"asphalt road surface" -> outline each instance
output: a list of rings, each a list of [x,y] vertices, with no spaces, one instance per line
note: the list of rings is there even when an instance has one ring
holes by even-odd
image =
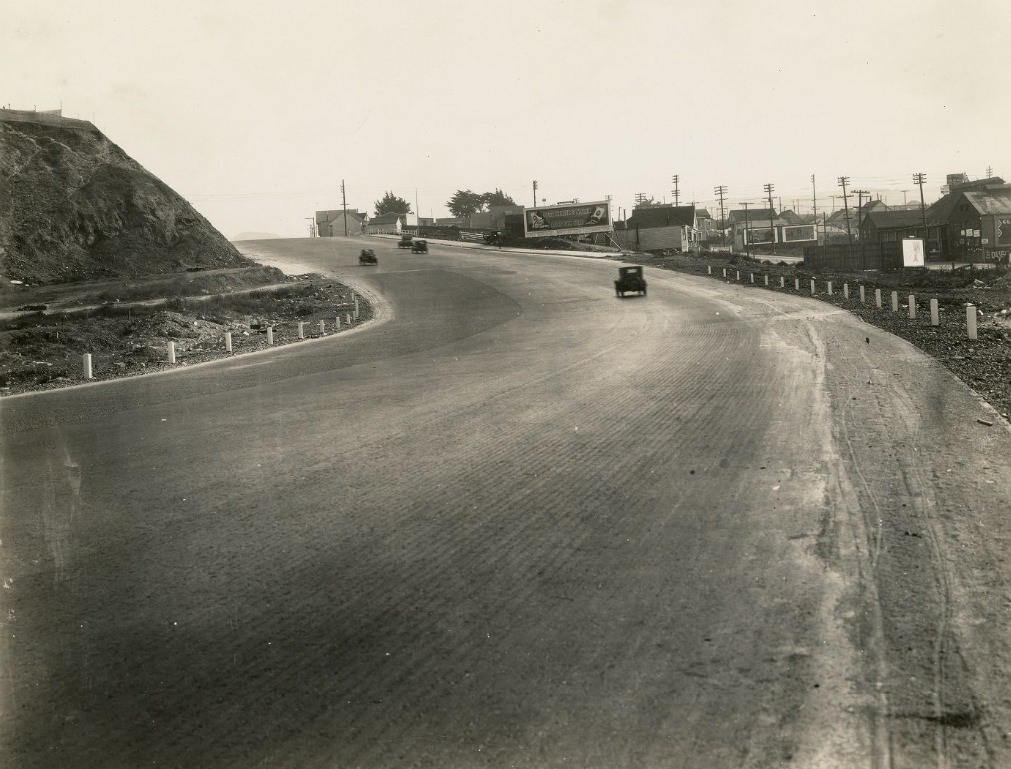
[[[358,286],[378,303],[379,319],[356,331],[169,373],[0,400],[0,566],[3,578],[0,653],[0,763],[4,767],[592,767],[869,767],[877,769],[1011,766],[1011,541],[1011,430],[975,394],[909,345],[822,303],[697,277],[647,270],[649,297],[616,298],[614,261],[433,246],[427,255],[410,254],[386,240],[305,239],[244,244],[245,250],[293,272],[317,270]],[[377,249],[378,267],[356,265],[363,244]]]

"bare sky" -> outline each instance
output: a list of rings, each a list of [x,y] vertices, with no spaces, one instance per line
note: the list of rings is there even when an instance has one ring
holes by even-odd
[[[811,211],[811,175],[816,174],[819,209],[832,206],[839,175],[893,204],[920,199],[912,174],[925,172],[927,202],[937,198],[946,173],[1011,175],[1011,1],[985,0],[963,6],[946,0],[611,0],[486,2],[394,0],[375,4],[337,0],[173,0],[167,4],[135,0],[0,0],[0,105],[21,109],[64,108],[64,115],[92,120],[111,140],[190,201],[228,237],[248,230],[302,236],[315,209],[341,207],[341,179],[346,181],[348,206],[370,211],[387,190],[408,200],[424,216],[446,216],[445,203],[457,188],[483,192],[499,188],[529,206],[535,178],[545,201],[613,199],[616,207],[631,208],[636,192],[672,201],[672,175],[679,175],[680,200],[714,208],[714,186],[727,185],[731,202],[762,199],[764,183],[775,184],[774,204]]]

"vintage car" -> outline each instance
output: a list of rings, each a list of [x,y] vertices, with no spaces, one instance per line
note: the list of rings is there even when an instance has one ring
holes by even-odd
[[[360,254],[359,259],[359,265],[377,265],[378,261],[374,250],[370,249],[363,249]]]
[[[645,296],[647,292],[647,283],[643,275],[643,270],[642,266],[619,267],[619,277],[615,282],[616,296],[623,297],[626,292],[634,292]]]
[[[428,253],[428,246],[427,241],[423,240],[417,240],[413,242],[411,247],[412,253]]]
[[[398,248],[412,248],[413,240],[412,236],[408,234],[403,234],[400,239],[398,243]]]

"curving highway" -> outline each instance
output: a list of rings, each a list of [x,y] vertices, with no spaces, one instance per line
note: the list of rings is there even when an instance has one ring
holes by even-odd
[[[1011,658],[1011,431],[967,388],[912,347],[826,304],[757,288],[648,269],[649,297],[614,297],[615,261],[432,245],[429,255],[398,251],[395,241],[351,238],[240,243],[251,256],[294,272],[322,271],[374,297],[379,319],[353,332],[183,370],[0,400],[0,566],[3,575],[0,698],[0,758],[4,767],[601,767],[1011,767],[1008,663]],[[358,267],[358,249],[375,247],[379,266]]]

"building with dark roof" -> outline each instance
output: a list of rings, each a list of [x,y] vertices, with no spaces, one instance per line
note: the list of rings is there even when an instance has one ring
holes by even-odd
[[[621,248],[633,248],[644,251],[686,251],[698,248],[699,232],[695,207],[666,204],[636,207],[625,223],[625,229],[615,229],[616,237]]]

